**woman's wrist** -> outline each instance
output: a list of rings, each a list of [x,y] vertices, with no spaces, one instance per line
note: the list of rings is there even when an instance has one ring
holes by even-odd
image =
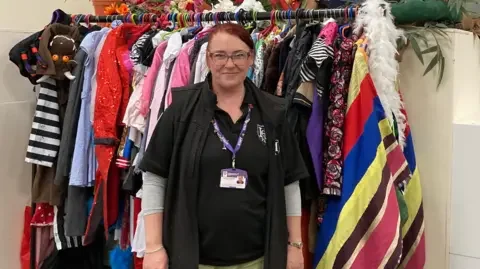
[[[288,244],[289,247],[301,250],[303,247],[303,242],[300,240],[296,241],[289,241]]]
[[[145,254],[151,254],[161,251],[165,249],[163,245],[159,245],[155,247],[147,247],[145,250]]]

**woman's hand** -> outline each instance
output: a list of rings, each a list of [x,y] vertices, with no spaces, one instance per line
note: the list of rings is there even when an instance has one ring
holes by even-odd
[[[303,256],[302,249],[296,248],[297,247],[288,246],[287,261],[287,269],[304,269],[304,260]]]
[[[143,264],[143,269],[167,269],[168,267],[168,256],[165,249],[164,248],[160,250],[155,252],[146,254],[144,255]]]

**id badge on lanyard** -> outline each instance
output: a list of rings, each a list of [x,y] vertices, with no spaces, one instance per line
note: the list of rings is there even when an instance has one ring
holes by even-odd
[[[248,177],[247,171],[240,169],[236,168],[236,155],[242,146],[247,127],[251,117],[252,106],[249,104],[247,115],[244,122],[238,139],[235,147],[233,147],[225,137],[221,131],[216,120],[214,118],[212,121],[214,131],[221,141],[226,149],[228,149],[232,154],[232,167],[227,169],[222,169],[220,177],[220,187],[224,188],[245,189],[247,185]]]

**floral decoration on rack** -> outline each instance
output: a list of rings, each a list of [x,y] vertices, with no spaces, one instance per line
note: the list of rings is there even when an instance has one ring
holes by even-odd
[[[286,10],[290,9],[295,10],[299,8],[301,4],[302,1],[300,0],[270,0],[270,4],[273,9]]]
[[[261,12],[261,11],[270,10],[272,0],[227,0],[126,0],[126,2],[129,6],[131,13],[153,13],[157,15],[172,12],[174,13],[179,12],[190,12],[223,11],[233,11],[239,8],[243,8],[245,10],[255,10]],[[274,0],[285,2],[300,1],[298,0]]]
[[[107,15],[125,15],[129,13],[130,13],[130,9],[128,5],[125,3],[121,3],[123,2],[117,3],[115,2],[105,7],[104,10],[104,14]]]
[[[211,0],[210,1],[194,0],[126,0],[129,5],[132,13],[149,13],[160,14],[172,12],[202,12],[205,10],[210,10],[213,4]]]
[[[193,12],[202,12],[206,10],[210,10],[211,6],[207,3],[203,1],[191,0],[168,0],[164,6],[164,12],[171,13]]]

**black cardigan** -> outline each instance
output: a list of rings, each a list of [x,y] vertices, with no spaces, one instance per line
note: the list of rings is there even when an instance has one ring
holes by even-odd
[[[199,243],[198,224],[196,208],[198,188],[199,158],[205,144],[209,126],[214,112],[209,102],[207,93],[210,89],[208,79],[204,82],[172,90],[173,98],[173,103],[165,112],[157,125],[139,168],[144,171],[152,172],[168,179],[166,189],[163,220],[163,242],[169,256],[169,269],[198,269],[199,261]],[[277,269],[286,268],[288,235],[286,215],[284,187],[285,167],[288,156],[283,156],[281,148],[292,146],[283,144],[281,135],[288,126],[284,125],[285,119],[285,100],[259,90],[250,80],[246,78],[245,86],[251,89],[265,125],[267,137],[267,144],[270,153],[269,162],[266,227],[266,237],[264,264],[264,269]],[[166,135],[156,135],[157,132],[170,132]]]

